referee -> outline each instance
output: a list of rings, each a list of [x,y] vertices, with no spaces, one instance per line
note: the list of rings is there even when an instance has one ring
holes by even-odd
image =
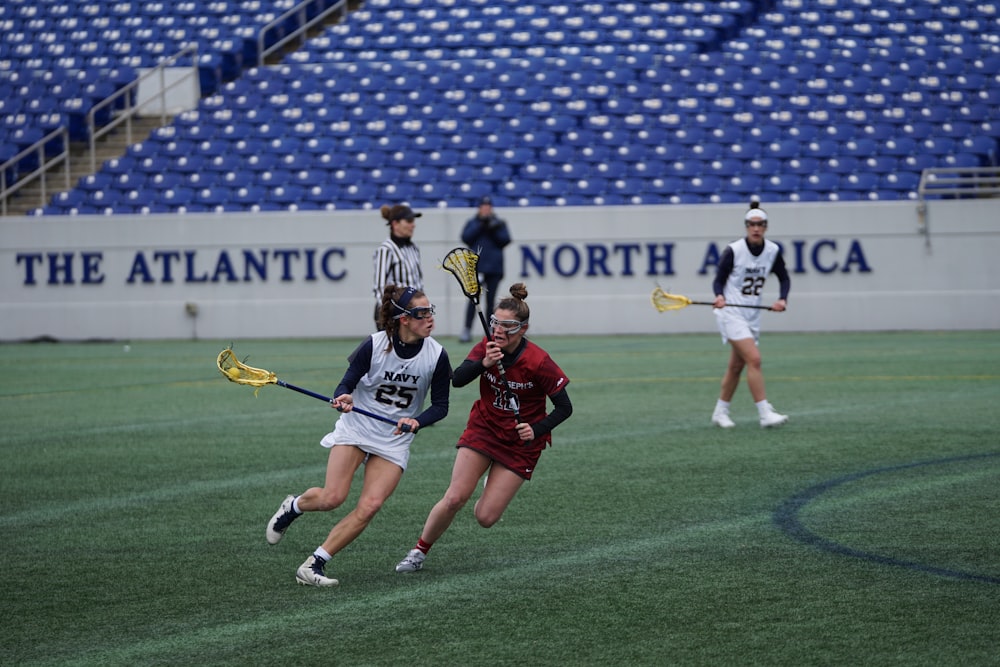
[[[389,227],[389,237],[376,248],[374,255],[373,297],[375,302],[374,317],[377,329],[382,296],[387,285],[409,286],[417,290],[424,290],[419,249],[413,242],[412,238],[415,227],[415,219],[422,216],[403,203],[392,206],[383,205],[379,211]]]

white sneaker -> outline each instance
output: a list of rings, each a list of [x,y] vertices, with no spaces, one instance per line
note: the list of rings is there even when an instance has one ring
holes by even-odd
[[[774,411],[773,407],[769,407],[769,410],[764,415],[760,417],[760,424],[761,428],[767,428],[780,426],[788,421],[788,416],[780,414]]]
[[[403,560],[398,563],[395,569],[397,573],[411,572],[415,572],[422,569],[423,563],[427,555],[417,549],[411,549]]]
[[[276,513],[272,516],[266,527],[266,539],[269,544],[274,545],[278,543],[282,538],[284,533],[293,521],[301,515],[295,513],[292,506],[295,496],[289,494],[282,502]]]
[[[735,424],[727,412],[716,410],[713,414],[712,419],[712,423],[717,426],[724,429],[733,428]]]
[[[333,586],[340,584],[338,580],[325,576],[324,569],[326,562],[312,554],[298,569],[296,573],[296,579],[300,584],[320,587]]]

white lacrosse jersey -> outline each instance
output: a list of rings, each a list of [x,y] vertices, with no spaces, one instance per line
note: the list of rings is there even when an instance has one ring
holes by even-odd
[[[420,351],[413,358],[405,359],[398,356],[394,349],[385,350],[389,344],[389,337],[383,330],[372,334],[372,357],[369,370],[361,379],[352,393],[354,405],[367,411],[387,417],[395,421],[404,417],[414,417],[421,413],[443,346],[431,337],[425,338]],[[333,432],[326,435],[320,443],[325,447],[340,445],[353,445],[370,454],[375,454],[398,465],[405,470],[408,462],[410,445],[414,436],[413,432],[393,436],[393,425],[353,412],[346,412],[338,418]]]
[[[757,257],[752,254],[745,239],[741,239],[729,244],[734,256],[733,269],[725,284],[723,294],[726,302],[730,307],[715,310],[715,316],[721,320],[729,318],[739,318],[745,321],[753,333],[754,339],[758,337],[761,309],[731,307],[735,305],[761,305],[763,289],[767,278],[780,251],[779,245],[765,238],[763,251]]]

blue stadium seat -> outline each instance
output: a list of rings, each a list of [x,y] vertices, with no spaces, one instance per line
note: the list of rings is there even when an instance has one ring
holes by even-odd
[[[502,182],[512,177],[516,170],[511,165],[502,163],[486,164],[478,166],[475,170],[474,178],[486,182]]]
[[[805,177],[805,185],[812,190],[817,192],[824,193],[835,192],[839,190],[840,181],[840,177],[837,173],[824,171],[811,174]]]
[[[844,155],[855,157],[861,159],[877,153],[879,145],[875,140],[865,137],[861,137],[852,139],[843,144],[839,152]],[[894,139],[887,139],[883,147],[886,153],[893,155],[907,154],[894,151],[897,149],[890,149],[889,146],[898,146],[898,150],[912,152],[913,149],[907,150],[906,146],[897,144]]]
[[[718,193],[722,191],[723,187],[723,181],[720,177],[709,174],[703,174],[686,180],[685,189],[690,192],[706,195]]]
[[[804,176],[816,173],[820,168],[821,162],[818,158],[810,156],[803,156],[801,157],[794,157],[784,161],[781,170],[786,173]]]
[[[1000,151],[1000,143],[996,138],[985,135],[974,135],[963,138],[959,143],[962,152],[983,156],[986,166],[997,166],[1000,162],[998,155]]]
[[[740,173],[742,168],[742,161],[734,158],[721,158],[705,162],[704,170],[706,174],[728,177],[736,175]]]
[[[744,166],[744,174],[761,176],[765,178],[778,173],[782,163],[780,159],[772,157],[764,157],[757,159],[753,159]]]
[[[179,188],[183,182],[183,178],[181,174],[167,171],[161,171],[159,172],[147,172],[146,181],[147,187],[155,190],[162,191]]]
[[[900,156],[899,161],[903,169],[919,172],[923,170],[943,166],[942,161],[939,156],[926,153],[919,153],[912,155]]]
[[[783,174],[777,173],[764,177],[762,185],[762,193],[773,192],[785,195],[798,189],[801,182],[801,177],[793,174]]]
[[[864,168],[872,172],[884,174],[896,172],[901,166],[900,161],[896,156],[882,155],[871,155],[863,159]]]
[[[841,177],[840,182],[839,190],[844,191],[844,190],[868,192],[876,191],[879,186],[879,175],[869,172],[860,172],[845,175]]]
[[[266,188],[252,183],[248,183],[231,189],[230,196],[230,203],[236,206],[238,210],[249,211],[254,206],[266,201],[268,194]]]
[[[888,140],[881,145],[880,152],[888,155],[901,156],[912,155],[918,152],[918,145],[915,139],[905,136],[901,136],[896,138]],[[870,154],[876,152],[873,150],[865,154]]]
[[[897,172],[893,171],[882,175],[879,182],[879,189],[884,190],[910,192],[915,193],[919,185],[920,177],[920,173],[901,171]]]
[[[802,144],[798,141],[794,139],[779,139],[764,145],[765,156],[782,160],[793,158],[799,156]]]
[[[230,189],[223,186],[207,186],[199,189],[195,191],[194,205],[202,210],[218,212],[225,210],[225,206],[229,201],[231,194]]]
[[[655,194],[661,195],[666,198],[671,197],[682,191],[684,186],[684,182],[682,178],[671,176],[653,176],[645,180],[647,190]]]
[[[458,182],[465,182],[474,179],[475,171],[472,165],[459,163],[444,168],[441,177],[444,181],[453,183]]]
[[[960,154],[944,156],[941,159],[941,166],[949,168],[960,168],[969,167],[974,168],[984,166],[984,160],[979,156],[968,153],[960,153]]]
[[[518,173],[520,177],[532,181],[539,181],[553,178],[557,176],[557,171],[554,163],[536,161],[523,164],[518,168]]]
[[[934,19],[938,10],[895,1],[872,10],[870,2],[804,9],[794,3],[761,9],[754,3],[611,4],[575,11],[565,2],[518,6],[518,12],[486,11],[481,2],[459,7],[449,0],[431,8],[408,1],[395,8],[382,0],[356,11],[309,42],[282,65],[243,71],[240,64],[256,64],[256,40],[247,16],[276,16],[270,3],[209,3],[191,24],[170,2],[108,7],[104,19],[154,18],[159,23],[142,25],[144,44],[132,42],[119,24],[103,26],[110,48],[53,45],[5,32],[4,47],[14,39],[35,59],[57,55],[83,74],[45,81],[77,101],[72,115],[60,98],[48,122],[66,122],[80,139],[82,109],[110,90],[86,63],[132,67],[170,48],[166,33],[200,41],[203,87],[217,86],[195,111],[177,115],[173,136],[142,142],[123,159],[139,174],[179,173],[183,183],[254,181],[282,167],[290,179],[317,185],[341,168],[426,167],[436,180],[444,168],[465,163],[476,168],[470,180],[456,179],[460,190],[550,165],[573,164],[568,176],[595,174],[610,189],[617,180],[662,178],[673,165],[697,166],[696,174],[723,177],[727,192],[716,192],[702,180],[698,201],[725,202],[735,181],[742,188],[774,174],[809,177],[811,173],[893,172],[888,163],[918,174],[924,164],[995,164],[1000,89],[995,85],[1000,56],[987,38],[994,17],[978,5],[958,6],[969,23],[949,19],[940,25],[946,41],[927,38],[911,22]],[[617,191],[571,195],[601,206],[630,197]],[[510,201],[558,201],[558,194],[521,191]],[[0,72],[3,105],[24,96]],[[649,189],[648,201],[685,202],[679,186],[669,195]],[[464,11],[476,24],[464,31],[442,15]],[[401,172],[395,192],[417,192],[412,178]],[[355,192],[337,207],[371,206]],[[815,196],[803,181],[801,194],[782,192],[789,199]],[[467,196],[452,188],[431,198]],[[107,209],[107,202],[83,202],[87,207]],[[121,165],[107,166],[108,173],[120,173]],[[89,25],[77,34],[95,34]]]

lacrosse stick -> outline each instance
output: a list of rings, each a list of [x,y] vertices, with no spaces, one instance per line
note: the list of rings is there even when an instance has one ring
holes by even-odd
[[[485,316],[480,307],[481,286],[479,282],[477,268],[479,255],[468,248],[459,247],[452,250],[447,254],[442,262],[442,268],[453,274],[458,281],[464,294],[474,305],[485,334],[488,340],[493,340],[491,331]],[[521,423],[518,399],[511,389],[502,363],[498,361],[496,365],[501,381],[508,396],[517,423]]]
[[[694,301],[684,296],[666,293],[658,285],[653,291],[651,295],[651,300],[654,307],[660,312],[681,309],[690,305],[701,305],[714,306],[714,302]],[[730,304],[726,303],[724,307],[735,307],[750,308],[766,310],[772,310],[770,306]]]
[[[227,379],[238,384],[253,386],[259,388],[268,384],[274,384],[313,397],[331,404],[333,403],[333,399],[300,387],[285,382],[278,379],[275,373],[262,369],[249,366],[237,359],[230,348],[226,348],[218,355],[217,364],[220,371]],[[352,411],[373,419],[397,426],[397,422],[387,417],[356,407],[352,407]],[[404,432],[410,432],[410,424],[403,424],[399,429]]]

